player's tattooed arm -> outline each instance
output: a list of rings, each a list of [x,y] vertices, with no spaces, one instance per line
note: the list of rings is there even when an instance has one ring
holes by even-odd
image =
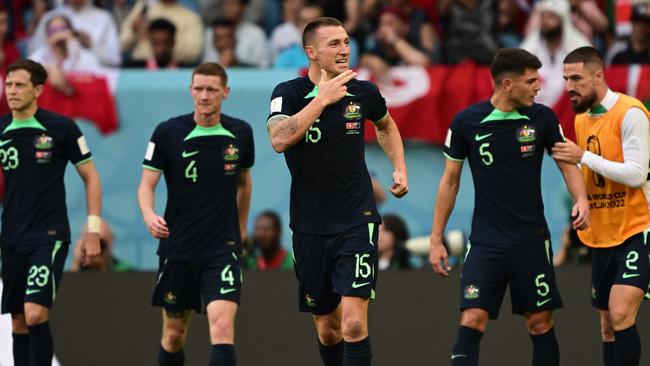
[[[272,118],[269,120],[267,128],[271,139],[287,139],[296,133],[297,129],[297,119],[293,116],[288,117],[284,116],[278,116],[278,118]]]
[[[165,310],[165,314],[167,318],[172,319],[180,319],[185,318],[188,314],[189,316],[189,311],[178,312],[170,311],[166,309]]]
[[[392,117],[388,113],[383,119],[375,123],[375,126],[377,134],[378,142],[391,162],[394,170],[393,175],[393,183],[389,191],[396,197],[400,198],[408,193],[408,184],[407,169],[404,156],[404,150],[400,133]]]

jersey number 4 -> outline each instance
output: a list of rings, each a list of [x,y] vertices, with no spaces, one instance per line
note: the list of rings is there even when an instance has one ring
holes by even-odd
[[[196,182],[198,178],[198,174],[195,160],[191,160],[193,161],[190,161],[185,170],[185,177],[192,180],[192,182]]]

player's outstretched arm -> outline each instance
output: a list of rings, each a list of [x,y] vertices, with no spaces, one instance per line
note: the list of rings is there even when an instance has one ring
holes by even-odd
[[[557,160],[556,162],[563,175],[567,187],[573,198],[574,202],[571,215],[573,223],[572,224],[573,228],[577,230],[583,230],[589,227],[589,206],[587,198],[585,185],[581,174],[576,165]]]
[[[400,198],[408,193],[408,182],[407,169],[404,156],[404,149],[400,133],[395,122],[391,116],[388,114],[380,121],[374,124],[377,134],[378,142],[391,162],[393,169],[393,183],[389,190],[395,197]]]
[[[448,262],[448,254],[443,244],[442,239],[446,225],[453,209],[460,186],[460,178],[462,170],[463,161],[455,161],[447,159],[445,165],[445,169],[439,185],[438,194],[436,199],[430,244],[430,262],[436,274],[443,276],[448,277],[451,269]]]
[[[164,238],[169,236],[169,232],[166,221],[155,213],[154,209],[155,189],[161,176],[161,172],[144,168],[143,171],[137,194],[138,203],[149,233],[155,238]]]
[[[242,243],[247,239],[247,224],[252,192],[252,176],[249,169],[242,169],[239,173],[239,177],[237,189],[237,203],[241,236]]]
[[[81,256],[83,265],[91,265],[100,254],[99,220],[101,214],[102,202],[102,192],[100,179],[95,166],[92,160],[76,166],[77,171],[84,183],[86,192],[86,196],[88,217],[88,221],[89,225],[97,225],[96,230],[88,230],[93,232],[86,232],[83,237],[82,250]]]
[[[325,70],[321,70],[321,78],[318,84],[318,94],[307,106],[297,113],[289,117],[280,115],[270,118],[267,124],[267,128],[272,146],[276,152],[283,152],[297,143],[304,135],[328,105],[335,103],[345,96],[347,91],[345,84],[355,77],[357,73],[350,70],[344,72],[331,79],[329,79]]]

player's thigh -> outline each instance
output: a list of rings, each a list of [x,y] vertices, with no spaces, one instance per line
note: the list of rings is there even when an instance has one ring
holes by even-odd
[[[239,259],[236,254],[229,252],[215,258],[207,261],[201,266],[200,277],[200,284],[203,301],[206,305],[216,301],[223,300],[239,304],[241,295],[243,277]]]
[[[171,313],[177,314],[181,314],[190,309],[200,313],[202,310],[200,280],[200,263],[190,262],[180,262],[161,257],[159,261],[159,268],[157,276],[157,281],[153,292],[151,305],[163,308]]]
[[[377,266],[378,256],[377,252],[378,224],[371,223],[354,227],[339,235],[334,245],[336,253],[336,260],[332,277],[335,292],[342,296],[353,297],[364,299],[374,299],[377,279]],[[346,311],[344,305],[343,314]],[[348,302],[353,303],[354,299]],[[357,301],[361,304],[364,301]]]
[[[460,284],[460,305],[461,311],[474,308],[487,311],[490,319],[496,319],[507,288],[507,266],[505,248],[489,246],[481,244],[471,243],[466,254],[465,262],[463,267]]]
[[[636,286],[616,284],[612,286],[609,301],[609,312],[612,325],[615,330],[620,330],[625,329],[631,326],[635,323],[639,308],[644,298],[645,292]]]
[[[298,295],[299,311],[308,312],[314,315],[326,315],[331,313],[339,306],[340,296],[333,291],[332,276],[334,262],[333,253],[330,249],[331,243],[335,240],[335,236],[315,235],[295,232],[292,236],[295,273],[298,281]]]
[[[519,244],[511,247],[508,256],[508,277],[510,284],[513,313],[523,315],[529,313],[539,313],[549,310],[562,308],[563,304],[557,284],[552,261],[553,255],[550,240],[541,240],[535,242]]]
[[[37,306],[32,307],[33,311],[41,313],[47,309],[53,306],[60,284],[67,256],[69,244],[68,242],[56,241],[50,245],[36,249],[30,253],[27,262],[27,274],[24,298],[24,302],[36,304]],[[32,317],[26,313],[27,318]]]
[[[596,248],[592,249],[591,303],[593,307],[606,312],[609,310],[609,299],[612,287],[619,271],[620,264],[617,259],[617,252],[622,249],[614,247],[612,248]]]

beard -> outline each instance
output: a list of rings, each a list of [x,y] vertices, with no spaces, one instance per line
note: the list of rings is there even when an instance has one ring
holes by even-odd
[[[553,41],[557,40],[561,38],[563,33],[563,28],[561,24],[556,27],[551,29],[541,29],[540,32],[542,39],[546,40],[547,41]]]
[[[571,100],[571,104],[573,111],[579,114],[585,112],[594,106],[596,101],[597,95],[595,91],[589,95],[585,96],[582,100]],[[581,95],[575,92],[570,92],[569,95],[572,96],[579,96]]]

